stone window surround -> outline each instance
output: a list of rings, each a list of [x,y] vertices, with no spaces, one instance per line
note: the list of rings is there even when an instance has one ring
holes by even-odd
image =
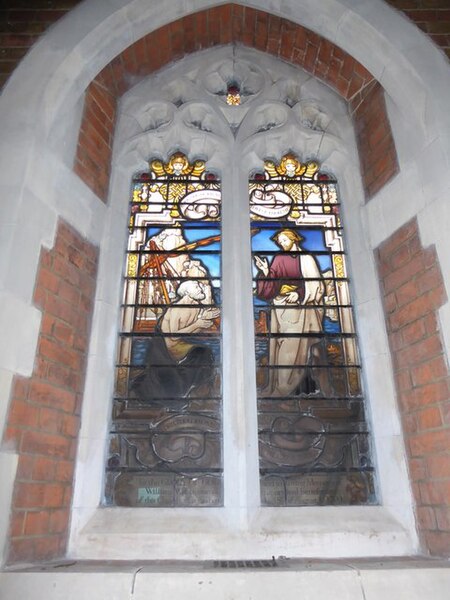
[[[381,215],[382,219],[378,222],[376,227],[373,225],[369,226],[372,246],[377,246],[376,242],[381,241],[389,232],[391,230],[395,229],[398,224],[405,221],[405,215],[403,210],[395,210],[393,215],[389,210],[389,206],[387,200],[387,190],[383,190],[371,205],[367,209],[368,216],[377,215]],[[84,198],[83,203],[85,206],[88,213],[85,217],[77,217],[73,214],[73,210],[68,203],[64,201],[60,211],[68,213],[70,220],[73,221],[78,222],[79,227],[88,233],[91,238],[95,238],[97,231],[97,226],[92,223],[95,221],[93,213],[97,213],[97,217],[101,216],[105,212],[101,209],[91,208],[88,203],[91,199],[83,186],[80,186],[74,181],[75,190],[67,194],[74,200],[78,192],[83,192]],[[403,91],[397,89],[392,80],[392,73],[389,73],[389,69],[388,69],[384,78],[386,87],[391,92],[392,96],[402,108],[406,107],[413,112],[420,112],[420,107],[417,106],[418,103],[413,106],[406,98],[408,92],[413,96],[411,93],[415,86],[414,85],[413,77],[406,83],[404,79],[403,84],[407,83],[411,85],[404,85]],[[37,163],[38,161],[35,155],[34,159],[36,162],[32,166],[29,177],[34,176],[37,182],[42,185],[42,190],[38,190],[37,193],[40,197],[46,194],[42,191],[46,186],[43,184],[47,184],[47,190],[48,188],[49,182],[44,181],[45,177],[39,177],[37,172],[38,170]],[[397,123],[397,132],[401,138],[400,130],[403,124],[402,120],[397,113],[397,109],[396,102],[391,102],[387,105],[391,112],[395,117],[394,121]],[[47,245],[51,245],[52,234],[51,236],[52,229],[49,225],[45,230],[44,236],[34,242],[35,244],[44,242]],[[402,157],[406,166],[415,160],[415,156],[407,152],[406,145],[406,137],[404,137],[403,153]],[[425,238],[432,239],[432,230],[431,225],[428,226],[424,218],[423,233],[425,233]],[[397,181],[390,186],[389,194],[401,192],[400,184],[405,182]],[[45,118],[37,124],[45,129],[52,122],[52,118],[57,114],[61,117],[61,112],[56,111],[50,120],[45,123]],[[444,112],[439,112],[439,106],[433,105],[434,114],[436,117],[436,113],[442,115],[441,126],[445,127],[445,123]],[[419,201],[415,201],[415,207],[418,211],[420,208],[420,202],[427,204],[423,198],[421,197],[425,195],[425,191],[422,187]],[[24,360],[17,370],[27,373],[29,372],[29,367],[26,362],[26,356]],[[422,149],[424,145],[422,138],[424,131],[419,131],[417,135],[419,142],[418,146]],[[406,43],[404,38],[399,40],[397,37],[396,43],[400,49]],[[347,45],[351,47],[355,40],[350,40],[348,43],[341,39],[343,46]],[[363,64],[376,59],[374,59],[366,55],[364,57]],[[439,153],[439,149],[432,147],[429,156],[433,156],[433,152]],[[442,99],[442,97],[446,98],[446,90],[443,88],[443,93],[437,102],[438,104]],[[6,106],[11,100],[11,95],[6,94]],[[414,47],[412,52],[409,56],[409,61],[413,61]],[[423,50],[422,46],[423,40],[421,42],[417,42],[417,47]],[[430,56],[431,50],[425,55],[431,60],[435,57]],[[375,19],[375,11],[371,14],[369,14],[369,18]],[[378,58],[380,67],[382,62],[381,52]],[[308,520],[314,514],[314,511],[309,511]],[[316,23],[313,23],[312,29],[320,27]],[[69,173],[65,173],[66,181],[70,179]],[[442,247],[438,242],[437,247],[439,254],[440,247],[442,253]],[[337,2],[333,3],[333,7],[336,7],[342,3]],[[14,90],[14,84],[18,83],[14,80],[10,89]],[[26,313],[26,306],[21,306],[17,309],[23,309]],[[55,166],[61,167],[58,161],[54,161]],[[425,129],[425,125],[422,118],[419,123],[423,124],[423,129]],[[447,310],[442,316],[444,320],[448,312]],[[416,191],[411,186],[407,191]],[[427,80],[422,70],[421,74],[425,80]],[[396,25],[401,29],[400,23],[397,21]],[[22,291],[18,292],[26,297],[26,291],[24,294]],[[394,40],[390,38],[390,43],[394,44]],[[50,88],[46,88],[51,97]],[[30,351],[28,361],[29,361],[32,354]],[[13,174],[17,173],[17,170],[13,169]],[[404,196],[408,196],[407,192],[403,192]],[[430,115],[427,115],[426,120],[430,119]],[[417,86],[414,91],[420,91]],[[66,94],[60,94],[61,99]],[[51,221],[51,215],[49,215],[49,224]],[[306,2],[301,4],[307,5],[310,3]],[[387,23],[385,20],[384,24],[387,28]],[[425,139],[430,141],[430,136]],[[77,81],[77,85],[79,85],[81,81]],[[441,244],[444,240],[438,240]],[[438,164],[442,164],[442,157],[441,160]],[[407,80],[409,75],[405,75]],[[53,81],[57,81],[57,77],[53,80]],[[32,308],[30,312],[35,312]],[[30,337],[32,340],[32,331]],[[352,10],[356,12],[356,8]],[[12,98],[14,98],[14,94],[12,94]],[[91,217],[93,221],[89,221]],[[8,133],[11,131],[8,128]],[[419,94],[421,98],[423,95]],[[394,131],[396,127],[394,124]],[[445,88],[444,84],[441,85]],[[392,16],[390,12],[389,16]]]
[[[373,256],[365,240],[361,212],[364,200],[354,133],[344,100],[306,73],[258,51],[228,47],[205,51],[187,58],[138,84],[121,98],[115,137],[108,211],[111,220],[105,230],[117,232],[103,241],[97,294],[101,296],[93,326],[79,453],[79,464],[73,505],[71,554],[84,558],[121,558],[126,536],[140,532],[127,552],[127,558],[188,559],[194,551],[196,558],[246,556],[265,557],[270,546],[270,554],[343,556],[350,538],[351,553],[366,555],[411,553],[415,543],[414,523],[392,379],[382,374],[391,371]],[[225,504],[224,508],[154,509],[97,508],[102,489],[106,428],[110,418],[115,329],[119,314],[123,262],[130,183],[134,173],[147,170],[149,157],[165,158],[179,148],[191,158],[206,158],[208,168],[217,171],[222,179],[223,234],[223,357]],[[259,492],[253,332],[244,325],[252,321],[249,227],[247,188],[249,173],[261,167],[268,148],[273,158],[292,148],[302,159],[315,159],[338,179],[345,223],[355,298],[355,307],[365,370],[368,411],[372,416],[376,462],[380,463],[379,484],[380,507],[315,507],[271,509],[259,507]],[[241,73],[248,64],[267,77],[249,107],[235,138],[225,120],[236,116],[235,108],[218,109],[220,102],[208,89],[208,77],[226,63],[233,62]],[[326,132],[296,125],[291,110],[278,99],[273,82],[274,73],[299,85],[299,99],[314,99],[330,120]],[[174,98],[185,95],[188,100],[173,113],[170,104],[164,124],[155,128],[153,115],[167,104],[166,87],[170,85]],[[261,135],[257,130],[274,121],[279,125]],[[206,131],[191,125],[203,114]],[[201,72],[197,86],[185,82]],[[110,373],[99,383],[97,373]],[[398,461],[385,460],[387,455],[397,455]],[[259,122],[262,110],[266,121]],[[182,529],[182,538],[173,534]],[[262,541],[269,535],[269,546]]]

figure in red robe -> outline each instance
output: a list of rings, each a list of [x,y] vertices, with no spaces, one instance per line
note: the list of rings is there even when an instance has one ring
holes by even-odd
[[[270,325],[269,367],[279,367],[269,369],[269,380],[261,395],[265,396],[280,397],[299,393],[311,359],[310,353],[313,345],[320,346],[320,336],[302,335],[307,334],[322,333],[324,312],[323,303],[325,287],[319,266],[312,255],[302,252],[300,244],[303,238],[294,230],[282,229],[272,238],[283,251],[291,253],[275,255],[270,265],[265,257],[255,256],[255,264],[259,272],[256,291],[258,298],[272,302]],[[290,334],[286,338],[281,334]]]

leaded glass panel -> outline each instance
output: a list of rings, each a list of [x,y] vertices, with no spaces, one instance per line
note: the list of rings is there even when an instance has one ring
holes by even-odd
[[[116,371],[115,391],[106,480],[106,504],[124,506],[220,506],[222,501],[221,335],[221,275],[220,184],[214,175],[207,173],[203,161],[189,162],[183,154],[175,153],[166,164],[156,160],[151,163],[149,171],[134,179],[130,205],[129,231]]]
[[[256,175],[249,185],[254,283],[254,305],[260,478],[262,505],[269,506],[368,504],[375,502],[373,465],[371,457],[369,434],[365,415],[360,363],[352,309],[336,181],[321,173],[315,162],[302,164],[292,155],[285,155],[279,165],[267,160],[264,173]]]

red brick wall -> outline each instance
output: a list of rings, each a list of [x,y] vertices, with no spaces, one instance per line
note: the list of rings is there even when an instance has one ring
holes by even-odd
[[[413,220],[402,227],[380,246],[376,252],[386,314],[386,320],[409,463],[410,473],[416,505],[418,527],[424,549],[432,554],[450,556],[450,376],[442,342],[437,310],[447,299],[434,247],[423,248],[419,236],[417,222]]]
[[[82,1],[80,0],[3,0],[0,7],[0,88],[3,86],[21,59],[46,29]],[[393,7],[401,11],[429,36],[450,58],[450,8],[448,0],[385,0]],[[223,43],[227,43],[225,34]],[[276,45],[276,40],[272,43]]]
[[[3,0],[0,4],[0,90],[6,82],[12,72],[31,47],[47,29],[51,25],[62,17],[82,0]]]
[[[369,198],[397,173],[398,167],[396,154],[381,87],[367,70],[352,57],[329,41],[301,26],[258,10],[233,4],[227,4],[185,17],[153,32],[142,38],[118,55],[97,77],[91,88],[110,90],[113,96],[107,95],[108,103],[125,92],[139,79],[192,52],[225,43],[238,43],[267,52],[281,59],[303,68],[332,87],[343,97],[350,102],[355,121],[361,156],[361,165],[366,194]],[[96,121],[87,107],[81,131],[76,161],[76,172],[103,200],[107,196],[107,178],[110,168],[110,146],[113,123],[112,119],[106,120],[107,130],[96,131]],[[86,105],[92,102],[91,91],[88,90]],[[98,138],[105,143],[102,147],[98,147]]]
[[[34,296],[35,305],[43,311],[34,368],[31,378],[16,376],[13,382],[10,405],[4,442],[18,451],[19,459],[12,504],[9,556],[9,562],[31,562],[64,556],[69,524],[74,469],[91,318],[94,298],[98,250],[66,224],[60,221],[54,248],[50,251],[42,249]]]
[[[349,100],[368,83],[374,80],[372,75],[356,60],[331,42],[303,27],[294,23],[255,9],[233,4],[225,4],[183,18],[146,35],[121,53],[102,72],[97,79],[120,95],[135,84],[138,80],[174,61],[196,51],[227,43],[237,43],[266,52],[305,69],[334,88],[340,95]]]
[[[75,161],[74,170],[102,201],[106,201],[108,192],[112,150],[117,100],[115,95],[105,85],[94,80],[89,86],[86,92],[84,110],[81,124]]]
[[[377,81],[373,81],[354,97],[350,102],[350,107],[353,117],[359,153],[364,188],[367,200],[373,197],[393,177],[398,173],[399,168],[396,150],[387,113],[383,89]]]
[[[386,0],[388,4],[400,10],[409,18],[421,29],[430,36],[435,43],[442,48],[446,54],[450,59],[450,4],[449,0]]]

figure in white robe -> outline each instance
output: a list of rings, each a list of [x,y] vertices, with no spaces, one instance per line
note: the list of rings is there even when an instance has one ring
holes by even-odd
[[[275,255],[270,265],[265,257],[255,256],[255,264],[259,271],[257,283],[257,297],[272,302],[270,330],[269,359],[269,367],[278,367],[269,369],[269,380],[261,395],[279,397],[301,393],[304,380],[307,374],[308,366],[324,360],[321,345],[321,336],[314,337],[313,333],[322,334],[323,328],[325,287],[319,266],[314,257],[301,251],[300,243],[302,239],[298,233],[288,228],[279,232],[272,238],[286,254]],[[319,387],[325,387],[326,369],[315,369],[318,374],[315,384]]]

